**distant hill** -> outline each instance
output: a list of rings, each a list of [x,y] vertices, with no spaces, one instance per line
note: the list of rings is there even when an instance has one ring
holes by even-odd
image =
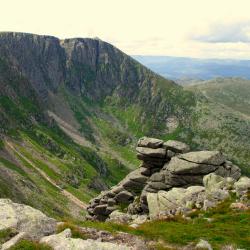
[[[222,104],[242,113],[250,117],[250,80],[239,78],[218,78],[210,80],[199,82],[197,80],[197,85],[192,85],[186,89],[193,90],[197,90],[199,91],[208,98],[214,102]]]
[[[210,79],[218,77],[241,77],[245,78],[250,79],[250,60],[242,60],[220,59],[201,59],[180,57],[158,56],[132,56],[138,61],[157,73],[167,78],[174,79],[174,80],[179,79],[185,78],[192,79]]]

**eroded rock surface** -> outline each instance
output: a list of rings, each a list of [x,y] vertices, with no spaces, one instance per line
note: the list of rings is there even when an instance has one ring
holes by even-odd
[[[156,218],[164,214],[184,213],[194,207],[201,209],[206,209],[216,206],[217,203],[225,199],[229,196],[228,190],[234,188],[240,193],[245,193],[249,186],[248,179],[239,179],[241,174],[240,168],[229,161],[227,161],[225,155],[218,151],[205,151],[189,152],[190,148],[186,143],[170,140],[165,142],[158,139],[143,137],[138,142],[136,150],[138,159],[142,160],[140,167],[129,174],[118,184],[109,190],[102,193],[96,198],[91,201],[88,210],[89,214],[88,219],[105,220],[109,218],[111,213],[111,220],[115,220],[114,217],[119,209],[127,206],[127,212],[132,215],[149,215],[150,218]],[[119,214],[117,220],[123,219],[127,216]]]
[[[56,227],[57,223],[54,219],[48,217],[40,211],[28,206],[21,204],[15,203],[8,199],[0,199],[0,230],[2,230],[10,228],[14,229],[18,232],[22,232],[27,234],[32,239],[38,239],[44,236],[52,234],[56,231]]]

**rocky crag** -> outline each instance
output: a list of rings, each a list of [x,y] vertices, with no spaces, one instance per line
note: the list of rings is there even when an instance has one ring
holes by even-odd
[[[0,232],[4,231],[9,232],[9,237],[7,237],[6,241],[0,242],[0,249],[3,250],[11,249],[22,241],[26,240],[36,242],[36,244],[44,244],[48,247],[45,249],[78,250],[90,249],[97,250],[101,249],[106,250],[112,249],[125,250],[147,249],[144,241],[135,236],[124,233],[119,233],[115,236],[108,232],[91,228],[83,227],[79,227],[78,229],[81,234],[84,234],[86,239],[78,238],[73,237],[71,229],[67,228],[59,233],[58,230],[65,223],[56,221],[55,219],[48,217],[40,211],[26,205],[15,203],[8,199],[0,199]],[[26,248],[22,247],[21,249],[36,249],[34,248]]]
[[[112,220],[124,222],[131,221],[132,224],[143,222],[149,219],[165,218],[180,213],[185,214],[196,209],[207,209],[215,206],[221,201],[229,197],[229,189],[236,193],[243,201],[246,197],[246,192],[250,185],[250,179],[246,177],[241,177],[241,172],[239,167],[228,161],[224,155],[218,151],[204,151],[190,152],[190,147],[184,143],[171,140],[165,142],[158,139],[143,137],[138,142],[136,150],[137,156],[142,162],[139,168],[129,174],[118,184],[107,191],[102,192],[99,196],[91,200],[87,209],[89,214],[86,218],[94,220]],[[124,210],[126,213],[119,211]]]

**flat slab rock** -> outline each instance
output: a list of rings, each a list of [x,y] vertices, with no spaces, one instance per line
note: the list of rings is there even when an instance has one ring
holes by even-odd
[[[214,165],[218,166],[224,163],[226,160],[225,156],[220,152],[218,151],[199,151],[195,152],[191,152],[179,155],[178,157],[181,159],[191,162],[202,164]]]
[[[159,139],[146,137],[143,137],[139,139],[137,146],[140,147],[145,147],[154,149],[159,148],[163,145],[163,141]]]
[[[141,147],[137,147],[136,150],[138,153],[149,157],[156,158],[165,158],[166,156],[166,149],[162,148],[153,149],[151,148]]]
[[[176,153],[185,153],[190,151],[190,147],[186,144],[185,143],[173,140],[167,140],[169,141],[165,142],[164,141],[163,148],[167,148],[165,149],[170,150]]]
[[[201,164],[193,162],[191,162],[181,159],[178,157],[173,157],[169,163],[168,162],[167,168],[171,173],[179,175],[192,174],[207,174],[214,171],[219,167],[214,165]]]

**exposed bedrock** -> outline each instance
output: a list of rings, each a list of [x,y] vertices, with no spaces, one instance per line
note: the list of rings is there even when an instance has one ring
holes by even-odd
[[[95,220],[106,220],[112,212],[121,209],[127,208],[127,212],[131,214],[150,214],[149,208],[153,206],[158,206],[158,212],[163,210],[164,204],[171,204],[171,202],[177,205],[184,202],[185,204],[188,199],[202,197],[205,199],[208,194],[205,190],[211,185],[211,181],[218,182],[218,186],[236,182],[240,177],[241,173],[240,168],[229,161],[227,161],[225,155],[218,151],[204,151],[190,152],[190,147],[184,143],[172,140],[164,141],[154,138],[142,137],[138,142],[136,149],[138,159],[142,161],[140,167],[129,174],[119,183],[107,191],[102,192],[99,196],[91,200],[87,210],[89,214],[87,218]],[[178,195],[179,199],[173,201],[173,197]],[[166,203],[166,196],[169,201]],[[227,196],[220,193],[221,196]]]

